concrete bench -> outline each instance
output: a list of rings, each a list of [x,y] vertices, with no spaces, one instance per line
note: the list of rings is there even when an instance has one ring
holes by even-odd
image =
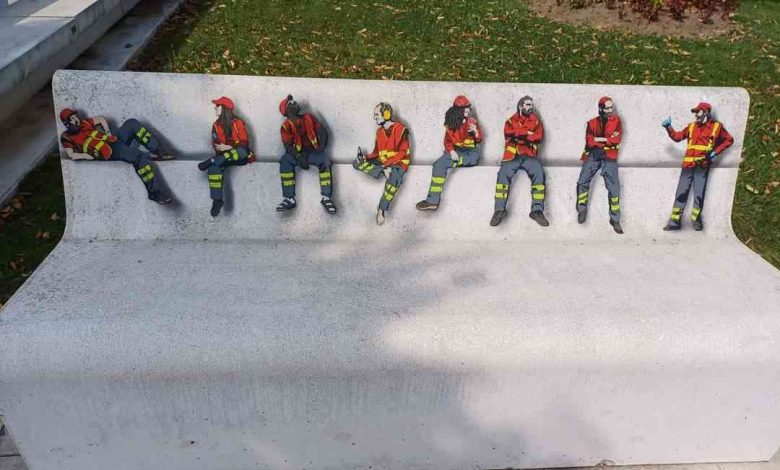
[[[163,134],[183,158],[156,164],[178,202],[168,206],[153,204],[127,164],[63,161],[68,223],[65,238],[0,313],[0,410],[31,469],[472,468],[587,466],[607,460],[620,464],[769,460],[780,444],[780,272],[736,240],[729,222],[749,99],[743,89],[368,81],[62,71],[53,80],[56,109],[72,107],[119,122],[133,116]],[[659,123],[670,113],[677,127],[690,121],[690,105],[707,99],[736,140],[711,171],[703,231],[662,232],[669,214],[684,148],[670,141]],[[338,215],[327,215],[319,205],[316,171],[303,171],[298,175],[299,204],[294,212],[278,215],[279,100],[290,92],[329,125]],[[489,226],[504,121],[522,95],[532,95],[547,131],[541,154],[547,173],[549,227],[540,227],[527,217],[530,184],[523,174],[516,178],[507,221],[495,228]],[[595,114],[595,102],[604,93],[613,97],[626,132],[620,155],[624,236],[615,235],[609,226],[603,183],[593,184],[589,221],[579,226],[574,209],[585,121]],[[357,145],[370,146],[376,129],[370,113],[380,100],[389,100],[411,131],[414,160],[385,226],[375,226],[372,215],[383,186],[350,167]],[[208,183],[194,162],[210,154],[211,98],[231,96],[249,127],[258,163],[229,169],[230,204],[219,218],[209,217]],[[471,99],[486,135],[481,165],[452,172],[441,208],[435,213],[420,213],[413,205],[426,194],[433,160],[441,154],[442,116],[455,95],[463,93]]]

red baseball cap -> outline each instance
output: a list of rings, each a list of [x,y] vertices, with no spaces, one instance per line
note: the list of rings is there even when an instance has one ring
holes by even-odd
[[[692,109],[691,108],[691,112],[695,113],[701,110],[711,111],[712,109],[712,105],[706,102],[700,102],[697,106]]]
[[[608,96],[604,96],[599,99],[598,104],[600,106],[604,106],[607,101],[612,101],[612,99]]]
[[[286,115],[288,105],[289,101],[292,101],[293,99],[292,95],[288,95],[280,102],[279,109],[279,110],[282,115]]]
[[[73,110],[68,108],[66,108],[61,111],[59,116],[61,120],[63,123],[67,122],[70,117],[71,116],[77,112]]]
[[[235,106],[232,100],[224,96],[212,101],[215,105],[222,106],[228,109],[233,110],[234,110]]]

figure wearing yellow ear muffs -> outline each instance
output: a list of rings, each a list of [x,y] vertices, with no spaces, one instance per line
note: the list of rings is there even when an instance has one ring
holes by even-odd
[[[376,179],[384,176],[387,180],[377,209],[376,221],[379,226],[385,222],[385,212],[389,210],[391,203],[397,194],[410,164],[411,150],[406,126],[394,120],[392,107],[388,103],[382,102],[377,105],[374,110],[374,119],[378,126],[374,149],[371,153],[367,154],[359,147],[357,157],[353,163],[355,168]]]

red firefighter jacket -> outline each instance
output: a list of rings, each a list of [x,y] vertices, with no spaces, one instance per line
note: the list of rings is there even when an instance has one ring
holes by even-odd
[[[377,159],[384,167],[389,167],[394,165],[398,165],[407,170],[410,163],[411,155],[411,151],[408,136],[408,130],[404,125],[398,122],[393,122],[390,128],[378,127],[377,132],[374,150],[367,157],[368,160]]]
[[[461,126],[454,131],[446,127],[445,126],[444,146],[445,150],[449,152],[456,148],[475,148],[477,144],[482,142],[482,134],[481,129],[476,119],[471,118],[467,118]],[[475,124],[477,129],[476,134],[473,135],[469,134],[468,129],[471,123]]]
[[[219,152],[216,148],[217,144],[229,145],[234,148],[239,147],[244,147],[249,151],[248,158],[248,162],[255,162],[255,157],[249,148],[249,138],[246,126],[243,120],[234,117],[231,122],[232,132],[230,139],[229,140],[221,126],[219,119],[214,122],[212,130],[212,145],[215,151]]]
[[[667,131],[671,139],[677,142],[687,139],[687,146],[685,156],[682,163],[683,168],[691,168],[695,166],[697,162],[703,159],[711,152],[718,154],[733,144],[733,138],[719,121],[708,120],[706,123],[702,124],[695,122],[690,123],[685,129],[678,131],[674,130],[671,126],[667,127]]]
[[[585,149],[582,155],[582,161],[586,160],[591,150],[600,149],[604,149],[607,159],[612,160],[617,160],[620,145],[622,138],[622,126],[620,118],[615,115],[610,115],[605,124],[600,117],[596,117],[588,121],[586,125]],[[594,141],[598,137],[603,137],[607,139],[607,143]]]
[[[281,126],[281,138],[284,145],[288,145],[294,147],[297,152],[315,150],[319,150],[320,144],[317,137],[317,131],[320,129],[321,125],[313,115],[306,113],[295,118],[294,122],[287,118]]]
[[[513,159],[518,155],[535,158],[538,154],[538,146],[543,138],[544,132],[543,126],[534,112],[528,116],[524,116],[520,113],[516,113],[506,120],[504,127],[505,145],[505,150],[502,161],[508,161]]]
[[[117,141],[116,137],[108,134],[97,129],[93,119],[89,118],[81,121],[79,132],[73,134],[65,132],[61,136],[61,143],[64,148],[70,148],[80,153],[88,154],[95,158],[101,158],[107,160],[112,156],[112,150],[109,144]]]

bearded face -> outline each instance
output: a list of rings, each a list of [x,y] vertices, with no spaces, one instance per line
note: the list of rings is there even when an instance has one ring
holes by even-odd
[[[604,103],[604,104],[600,111],[603,116],[607,118],[613,114],[614,108],[613,101],[609,100]]]
[[[703,124],[707,122],[709,119],[710,115],[708,111],[701,109],[696,112],[696,120],[699,124]]]
[[[530,116],[534,111],[534,105],[532,100],[526,100],[524,101],[523,101],[520,107],[520,111],[523,116]]]
[[[373,117],[377,125],[379,126],[383,125],[385,121],[382,115],[381,108],[381,106],[377,106],[374,110]]]

